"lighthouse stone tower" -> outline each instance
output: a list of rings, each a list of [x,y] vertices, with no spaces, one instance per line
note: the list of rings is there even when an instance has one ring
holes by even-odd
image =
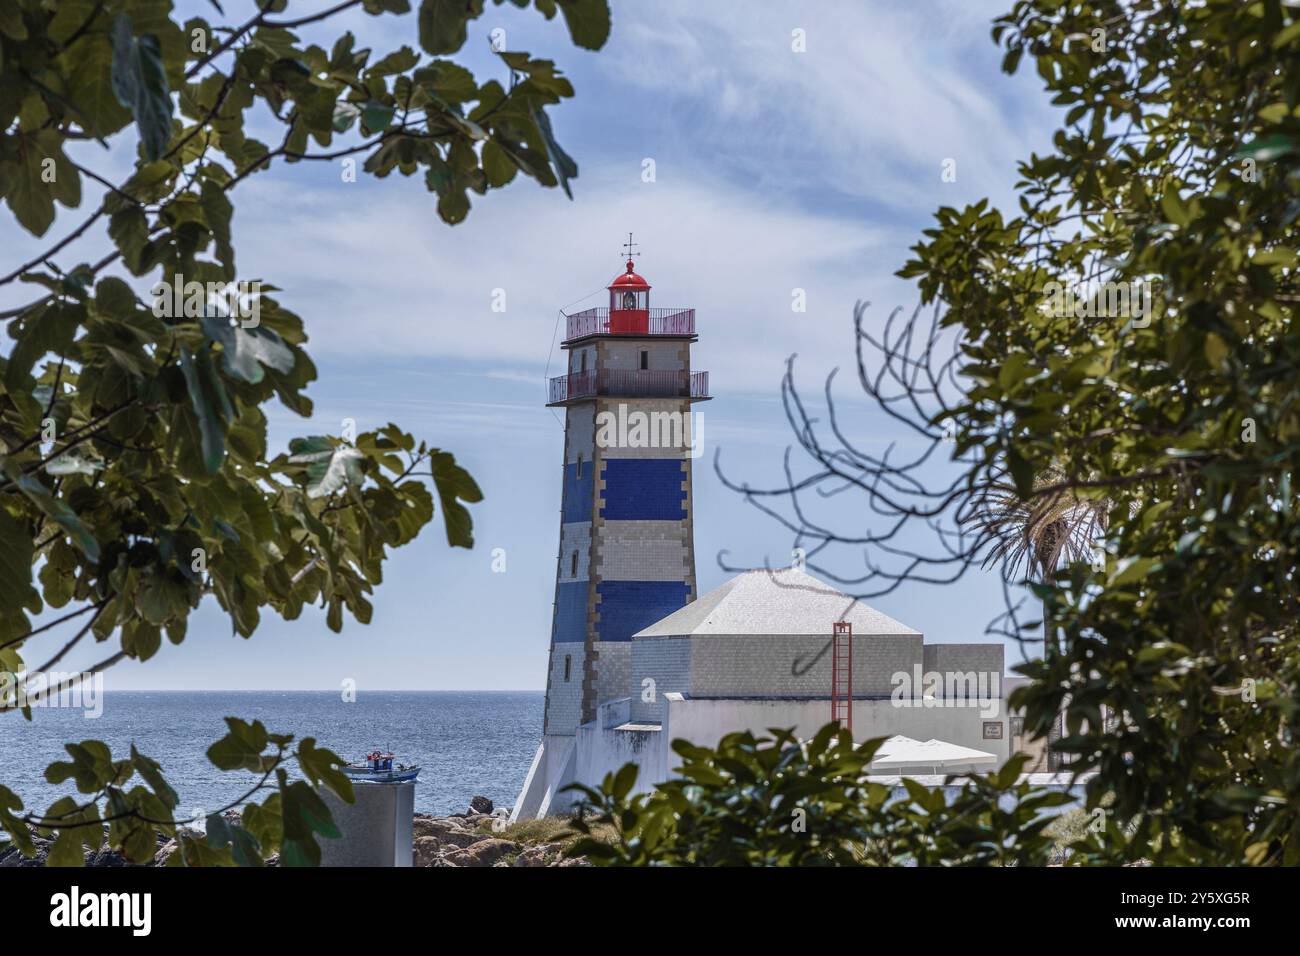
[[[570,797],[556,791],[572,779],[576,728],[596,719],[599,704],[631,695],[631,636],[697,598],[693,542],[692,468],[693,404],[708,399],[708,373],[692,371],[689,346],[696,340],[694,309],[650,307],[650,284],[635,272],[629,236],[627,268],[609,286],[609,305],[568,316],[564,348],[569,370],[549,382],[549,406],[564,409],[565,429],[560,539],[542,743],[515,814],[527,816],[558,812]]]

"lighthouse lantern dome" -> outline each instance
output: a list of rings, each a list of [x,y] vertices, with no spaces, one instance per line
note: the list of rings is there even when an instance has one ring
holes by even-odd
[[[617,276],[608,288],[610,293],[610,320],[612,324],[622,326],[630,322],[644,321],[648,314],[649,283],[634,271],[634,257],[640,254],[634,251],[636,246],[630,232],[627,242],[623,245],[627,257],[625,272]],[[614,316],[618,312],[626,313],[621,316]],[[624,327],[623,331],[633,331]]]
[[[626,271],[615,278],[608,288],[610,292],[610,309],[619,311],[630,310],[645,310],[649,308],[648,301],[650,286],[645,279],[634,271],[634,263],[630,258],[626,264]]]

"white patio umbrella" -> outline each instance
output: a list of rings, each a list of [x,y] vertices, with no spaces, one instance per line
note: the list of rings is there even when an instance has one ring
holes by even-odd
[[[920,741],[901,735],[896,735],[887,739],[877,752],[869,768],[869,772],[876,773],[906,770],[920,772],[939,773],[946,769],[971,768],[995,765],[999,758],[994,754],[935,739]]]

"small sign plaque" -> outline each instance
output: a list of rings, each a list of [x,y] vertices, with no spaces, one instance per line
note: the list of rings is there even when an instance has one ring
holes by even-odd
[[[984,721],[982,726],[983,730],[983,739],[990,740],[999,740],[1003,739],[1003,724],[999,721]]]

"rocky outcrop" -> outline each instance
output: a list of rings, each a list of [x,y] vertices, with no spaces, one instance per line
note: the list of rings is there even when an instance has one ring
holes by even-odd
[[[581,865],[580,861],[568,862],[562,856],[562,845],[557,843],[537,844],[527,847],[515,857],[511,865],[517,867],[531,867]]]
[[[163,866],[178,847],[177,841],[160,836],[157,839],[157,850],[151,862],[140,864],[129,863],[122,854],[105,846],[97,850],[86,850],[84,857],[86,867]],[[0,849],[0,868],[11,867],[40,867],[45,865],[52,841],[32,831],[31,838],[37,853],[32,857],[26,857],[16,847],[6,846]],[[202,834],[195,833],[199,838]]]
[[[486,797],[474,797],[467,813],[444,816],[416,814],[413,821],[413,863],[414,867],[571,866],[589,865],[585,859],[564,857],[561,843],[525,843],[506,838],[507,817],[505,809],[496,809]],[[33,833],[32,837],[37,849],[36,857],[27,858],[12,846],[0,846],[0,867],[44,866],[51,840]],[[85,854],[86,865],[96,867],[131,866],[120,853],[105,848]],[[156,854],[146,866],[164,866],[179,847],[177,839],[158,836]],[[238,812],[228,811],[227,817],[238,823]],[[276,866],[278,859],[273,856],[268,865]],[[182,831],[197,837],[202,836],[196,831]]]
[[[159,867],[167,865],[168,860],[179,848],[178,838],[168,838],[160,834],[156,838],[156,852],[149,862],[136,864],[128,862],[120,852],[103,847],[97,850],[86,850],[84,856],[84,865],[88,867]],[[29,828],[31,839],[37,853],[32,857],[26,857],[14,846],[7,844],[0,846],[0,868],[15,867],[44,867],[53,840]],[[202,832],[189,827],[180,827],[178,834],[194,839],[202,839]],[[226,811],[224,816],[233,823],[240,823],[239,811]],[[279,854],[274,854],[267,862],[267,866],[277,866]]]
[[[448,851],[443,858],[445,863],[455,866],[493,866],[508,855],[517,855],[522,848],[520,844],[507,840],[489,837],[473,843],[467,847]]]
[[[413,827],[413,835],[417,844],[422,838],[442,846],[462,848],[489,837],[477,828],[460,822],[462,818],[450,818],[422,817],[417,815]]]
[[[506,818],[502,809],[490,816],[472,810],[468,814],[439,817],[417,814],[414,821],[414,867],[473,867],[512,866],[531,867],[589,865],[585,860],[564,858],[562,843],[527,844],[503,837],[502,833],[506,828]]]

